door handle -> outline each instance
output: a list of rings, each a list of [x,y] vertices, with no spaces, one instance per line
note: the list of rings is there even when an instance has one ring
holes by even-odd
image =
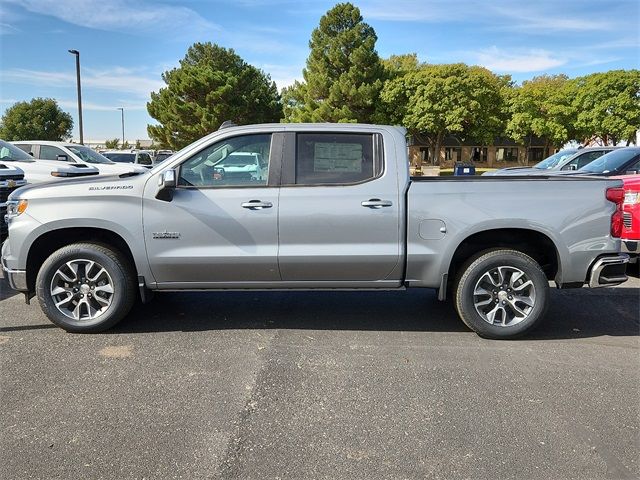
[[[270,208],[274,205],[270,202],[263,202],[259,200],[250,200],[250,201],[242,203],[240,207],[252,210],[259,210],[269,208]]]
[[[392,206],[392,202],[391,201],[387,201],[375,198],[373,198],[366,201],[361,202],[361,206],[374,209],[378,209],[384,207],[388,207]]]

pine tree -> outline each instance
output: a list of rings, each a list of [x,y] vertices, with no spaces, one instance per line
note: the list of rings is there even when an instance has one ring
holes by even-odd
[[[383,69],[375,47],[377,37],[373,28],[363,21],[359,9],[350,3],[343,3],[335,6],[321,18],[319,26],[313,31],[309,45],[311,51],[303,71],[304,82],[298,82],[282,92],[285,105],[285,120],[292,122],[371,122],[375,113],[375,105],[382,87]]]
[[[179,67],[166,72],[162,76],[166,86],[151,94],[151,101],[146,104],[150,115],[158,121],[160,125],[149,125],[147,130],[154,142],[165,148],[177,150],[214,131],[226,120],[231,120],[238,124],[260,123],[278,121],[282,118],[282,107],[276,86],[269,76],[257,68],[247,63],[233,51],[208,42],[194,44],[188,50]]]

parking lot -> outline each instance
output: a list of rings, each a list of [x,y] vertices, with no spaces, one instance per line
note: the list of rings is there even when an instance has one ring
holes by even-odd
[[[431,291],[382,292],[169,293],[158,295],[150,305],[138,306],[116,329],[100,335],[71,335],[51,325],[35,303],[28,307],[2,280],[0,294],[0,329],[2,432],[0,467],[3,478],[441,478],[614,479],[638,477],[640,389],[639,346],[640,281],[635,278],[615,289],[555,291],[544,325],[533,335],[518,341],[484,341],[461,325],[450,304],[438,303]]]

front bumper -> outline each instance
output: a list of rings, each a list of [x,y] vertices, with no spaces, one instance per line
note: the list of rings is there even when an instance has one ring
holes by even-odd
[[[25,270],[13,270],[8,268],[5,263],[4,257],[2,257],[1,262],[5,278],[6,277],[9,284],[12,289],[24,292],[28,292],[27,281],[27,276]]]
[[[602,256],[595,260],[590,270],[589,281],[589,287],[593,288],[618,285],[626,281],[628,277],[625,272],[626,270],[626,265],[629,261],[629,256],[625,253]]]

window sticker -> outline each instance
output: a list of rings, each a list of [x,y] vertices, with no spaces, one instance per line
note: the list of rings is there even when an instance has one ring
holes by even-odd
[[[363,147],[361,143],[328,143],[316,142],[314,145],[314,172],[337,172],[362,173]]]

